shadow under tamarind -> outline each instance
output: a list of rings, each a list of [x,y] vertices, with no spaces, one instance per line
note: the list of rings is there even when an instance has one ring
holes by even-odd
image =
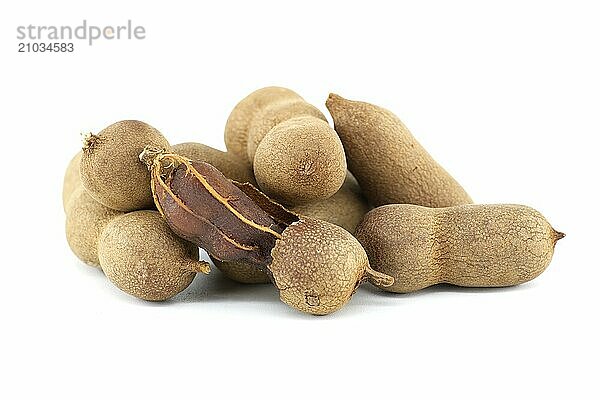
[[[202,276],[197,276],[187,289],[173,298],[174,302],[192,303],[209,302],[229,302],[234,301],[247,302],[279,302],[278,292],[271,284],[245,284],[236,282],[228,278],[214,266],[210,274]]]
[[[228,278],[215,267],[210,274],[197,276],[188,288],[168,301],[174,303],[207,303],[232,302],[271,304],[275,307],[281,306],[282,312],[294,317],[310,319],[315,317],[308,314],[300,313],[292,308],[284,307],[279,298],[279,291],[271,284],[245,284],[236,282]],[[365,290],[369,285],[364,285],[359,288],[352,301],[343,309],[336,313],[336,318],[347,313],[351,314],[356,313],[356,308],[398,306],[398,302],[385,300],[378,296],[373,296],[369,289]],[[373,287],[373,291],[380,292],[377,288]],[[319,318],[326,318],[329,316],[322,316]]]

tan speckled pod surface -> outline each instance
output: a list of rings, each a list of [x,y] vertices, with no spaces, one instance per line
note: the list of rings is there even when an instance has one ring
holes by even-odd
[[[83,154],[80,167],[81,180],[84,186],[93,198],[108,207],[118,210],[125,211],[152,208],[154,204],[150,187],[150,174],[148,170],[139,160],[139,155],[147,145],[165,149],[170,149],[169,144],[159,131],[144,122],[129,120],[118,122],[109,126],[96,135],[92,135],[85,140]]]
[[[114,219],[107,225],[102,234],[98,246],[100,263],[104,272],[111,282],[124,292],[144,300],[157,301],[169,299],[183,290],[191,283],[197,272],[209,273],[208,263],[199,260],[199,252],[196,246],[176,236],[168,227],[158,212],[145,210],[125,214]]]
[[[352,233],[354,233],[356,227],[363,217],[371,208],[362,194],[359,186],[354,177],[348,171],[346,179],[339,191],[329,198],[321,201],[296,206],[291,208],[290,210],[300,215],[322,220],[329,222],[342,227]]]
[[[372,268],[395,278],[394,284],[384,290],[401,293],[415,291],[439,283],[446,283],[470,287],[497,287],[517,285],[533,279],[543,272],[551,261],[556,241],[565,235],[556,232],[539,212],[527,206],[515,205],[467,205],[436,209],[410,205],[393,204],[379,207],[369,212],[356,230],[356,236],[367,252]]]
[[[223,262],[211,257],[212,260],[216,267],[228,278],[239,283],[250,284],[254,284],[271,283],[271,280],[266,273],[257,268],[256,266],[241,262]]]
[[[172,152],[188,158],[192,160],[196,160],[207,162],[215,167],[228,178],[236,181],[242,183],[248,182],[254,184],[255,182],[252,167],[232,153],[222,151],[200,143],[190,142],[173,145],[171,149]]]
[[[326,104],[333,118],[336,130],[344,146],[349,169],[357,179],[366,197],[372,205],[377,206],[385,204],[404,203],[433,207],[445,207],[472,203],[471,198],[450,174],[439,165],[417,141],[396,115],[385,109],[368,103],[348,100],[331,93]]]
[[[72,251],[80,260],[89,265],[96,267],[100,266],[98,255],[98,242],[103,229],[111,220],[124,213],[106,207],[94,200],[81,185],[74,190],[69,199],[66,208],[66,220],[65,229],[67,241]]]
[[[273,260],[269,268],[273,275],[274,283],[279,290],[281,300],[292,307],[304,312],[317,315],[324,315],[334,312],[347,303],[358,286],[372,271],[369,267],[367,256],[360,244],[351,234],[342,228],[326,222],[310,218],[304,218],[285,229],[281,239],[278,239],[271,253]],[[381,275],[377,276],[390,284],[392,281]]]
[[[305,116],[291,119],[276,125],[264,138],[258,147],[254,161],[254,172],[257,183],[265,193],[286,204],[295,205],[322,200],[330,197],[338,191],[343,184],[346,174],[346,161],[343,148],[339,138],[333,129],[323,120],[310,116]]]
[[[79,172],[80,168],[80,161],[82,156],[82,152],[80,151],[72,158],[68,165],[64,175],[63,184],[62,198],[63,204],[63,208],[66,213],[66,208],[69,198],[76,188],[81,185],[81,181]]]
[[[227,150],[240,158],[240,160],[251,163],[247,158],[247,151],[248,129],[251,122],[255,114],[261,111],[263,107],[271,103],[292,98],[302,99],[298,94],[291,90],[286,88],[273,86],[256,90],[239,102],[234,108],[229,116],[225,127],[224,138]]]
[[[294,98],[268,104],[260,112],[256,113],[249,126],[248,131],[248,140],[247,147],[249,160],[254,160],[257,148],[260,143],[269,131],[277,125],[292,118],[303,116],[312,116],[327,122],[326,117],[314,106],[301,99]]]

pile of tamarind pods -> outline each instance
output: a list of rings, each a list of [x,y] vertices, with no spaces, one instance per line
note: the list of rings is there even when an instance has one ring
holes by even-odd
[[[388,292],[409,293],[440,283],[472,287],[499,287],[517,285],[534,279],[549,266],[556,241],[565,235],[554,230],[538,210],[519,204],[475,204],[460,184],[429,155],[394,113],[374,105],[330,94],[325,104],[335,124],[331,127],[323,113],[290,89],[267,86],[252,93],[236,104],[227,121],[224,136],[226,152],[193,142],[171,145],[159,131],[144,122],[131,120],[116,122],[96,134],[87,134],[80,152],[70,162],[64,177],[63,204],[66,215],[66,235],[70,248],[82,262],[100,268],[116,287],[137,298],[155,302],[169,299],[187,288],[197,274],[211,272],[211,263],[199,259],[199,247],[207,251],[214,265],[228,278],[244,284],[272,283],[278,290],[282,301],[300,311],[317,315],[331,314],[347,303],[360,284],[366,281]]]

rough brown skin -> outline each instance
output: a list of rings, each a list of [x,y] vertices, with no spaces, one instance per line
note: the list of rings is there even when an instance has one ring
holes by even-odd
[[[234,108],[229,116],[225,127],[224,138],[226,147],[228,151],[237,156],[241,160],[251,164],[247,157],[248,128],[255,114],[261,110],[266,105],[275,102],[287,99],[295,98],[302,99],[299,95],[290,89],[272,86],[274,87],[266,87],[255,91],[240,101]]]
[[[64,211],[66,212],[66,208],[69,198],[74,191],[77,187],[81,186],[81,182],[79,173],[80,165],[80,161],[82,156],[82,152],[80,151],[72,158],[68,165],[64,175],[62,196],[63,206]]]
[[[80,166],[80,173],[82,184],[94,199],[113,210],[128,211],[153,208],[153,200],[150,185],[150,173],[139,161],[139,155],[146,145],[169,149],[169,144],[159,131],[144,122],[128,120],[118,122],[109,126],[96,135],[89,135],[84,142],[83,153]]]
[[[228,278],[239,283],[248,284],[258,284],[271,283],[271,280],[267,274],[256,267],[256,266],[241,262],[223,262],[211,257],[212,260],[216,267]]]
[[[296,205],[327,199],[338,191],[343,184],[346,174],[346,160],[342,143],[333,129],[323,120],[310,116],[303,116],[290,119],[279,124],[270,130],[258,146],[254,161],[254,171],[256,180],[260,188],[268,195],[286,204]]]
[[[282,237],[271,251],[273,261],[268,267],[272,274],[274,283],[279,290],[281,300],[295,309],[315,315],[325,315],[336,311],[348,302],[358,286],[366,279],[370,278],[382,285],[390,285],[393,281],[389,276],[375,272],[370,268],[367,256],[360,244],[348,231],[331,223],[310,218],[303,218],[284,230]]]
[[[314,106],[306,102],[300,98],[292,98],[268,104],[260,111],[255,114],[249,126],[248,131],[247,153],[249,160],[254,160],[257,148],[268,132],[277,125],[292,118],[303,116],[311,116],[322,120],[326,122],[326,117]]]
[[[339,191],[329,198],[321,201],[296,206],[291,208],[290,210],[300,215],[322,220],[329,222],[342,227],[351,233],[354,233],[356,227],[363,217],[371,208],[362,194],[359,186],[354,177],[348,171],[346,179]]]
[[[106,207],[94,200],[80,184],[70,196],[66,208],[66,220],[65,229],[67,241],[74,254],[82,261],[90,266],[99,267],[100,265],[98,254],[98,241],[104,227],[113,219],[123,213]]]
[[[197,160],[206,162],[214,166],[228,178],[242,183],[247,182],[255,184],[255,181],[252,169],[246,162],[240,160],[237,156],[232,153],[221,151],[200,143],[188,142],[174,145],[170,148],[172,152],[183,156],[193,160]]]
[[[411,205],[394,204],[379,207],[369,212],[357,228],[355,235],[367,252],[372,267],[395,278],[394,284],[383,289],[391,292],[404,293],[416,291],[438,283],[446,283],[469,287],[499,287],[517,285],[533,279],[543,272],[552,259],[555,242],[565,235],[555,231],[538,211],[523,205],[466,205],[435,209]]]
[[[441,167],[417,141],[396,115],[385,109],[368,103],[348,100],[334,94],[330,94],[326,104],[333,118],[336,130],[344,146],[348,162],[348,168],[353,173],[371,204],[375,206],[396,203],[414,204],[430,207],[445,207],[472,203],[471,198],[452,176]]]
[[[199,253],[197,247],[172,233],[158,212],[143,210],[124,214],[114,219],[105,227],[100,238],[98,250],[101,267],[110,281],[123,291],[138,298],[151,301],[160,301],[168,299],[182,291],[191,283],[197,272],[209,273],[209,264],[199,260]]]

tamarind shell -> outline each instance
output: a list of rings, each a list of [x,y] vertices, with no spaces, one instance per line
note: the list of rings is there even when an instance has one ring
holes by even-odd
[[[220,261],[249,263],[263,269],[272,262],[271,249],[275,246],[275,242],[287,226],[297,220],[296,216],[270,200],[251,185],[235,183],[227,178],[218,170],[210,164],[199,161],[192,161],[176,155],[167,155],[165,159],[179,164],[165,171],[160,162],[153,164],[152,185],[155,202],[170,228],[178,235],[204,249],[213,257]]]

